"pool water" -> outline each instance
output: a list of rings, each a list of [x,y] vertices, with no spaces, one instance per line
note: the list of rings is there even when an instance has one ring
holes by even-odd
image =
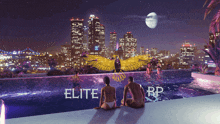
[[[2,96],[2,98],[5,102],[6,108],[6,119],[13,118],[24,117],[29,116],[46,114],[62,112],[73,111],[86,109],[90,109],[99,106],[99,99],[92,99],[91,92],[92,91],[88,91],[88,99],[86,99],[86,93],[84,90],[82,93],[83,99],[66,99],[64,94],[65,88],[60,90],[48,91],[41,91],[33,93],[17,94],[12,95]],[[199,96],[214,94],[207,91],[196,89],[191,88],[188,86],[193,80],[189,74],[181,73],[182,77],[171,74],[163,74],[163,76],[159,77],[155,74],[150,77],[146,76],[145,73],[129,73],[124,81],[120,82],[117,82],[111,79],[110,85],[116,87],[116,93],[117,105],[120,106],[122,97],[123,99],[123,93],[124,87],[127,83],[128,75],[133,76],[136,82],[142,85],[147,96],[147,91],[150,86],[155,88],[158,87],[163,87],[163,92],[158,94],[160,95],[156,98],[150,95],[147,100],[146,98],[146,103],[151,102],[158,102],[168,100],[180,99],[185,98]],[[92,89],[98,89],[96,96],[100,97],[101,88],[105,86],[103,82],[103,75],[98,74],[94,75],[90,75],[90,77],[86,76],[79,76],[85,82],[94,82],[90,85],[81,83],[81,88]],[[76,90],[75,92],[75,96],[80,95],[80,91]]]

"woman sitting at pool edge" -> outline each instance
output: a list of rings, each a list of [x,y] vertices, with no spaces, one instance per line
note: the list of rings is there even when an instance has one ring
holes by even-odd
[[[93,109],[98,109],[102,108],[106,110],[117,108],[118,108],[116,105],[116,91],[114,87],[112,87],[109,85],[110,81],[109,77],[105,76],[107,77],[104,77],[104,83],[107,85],[101,89],[100,105],[100,107],[97,107]],[[103,95],[104,97],[104,102],[103,99]]]

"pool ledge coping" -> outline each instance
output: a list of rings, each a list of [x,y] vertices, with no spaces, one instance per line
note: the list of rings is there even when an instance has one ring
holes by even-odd
[[[167,124],[189,124],[216,123],[220,123],[220,94],[211,95],[174,100],[162,101],[154,103],[146,103],[145,108],[135,109],[127,107],[122,107],[118,109],[107,111],[101,109],[99,110],[92,109],[75,111],[59,113],[50,114],[33,116],[17,118],[10,119],[6,119],[6,124],[53,124],[51,123],[58,124],[69,124],[73,123],[82,124],[99,124],[103,123],[112,124],[114,123],[119,124],[131,124],[135,123],[140,124],[156,124],[160,123]]]

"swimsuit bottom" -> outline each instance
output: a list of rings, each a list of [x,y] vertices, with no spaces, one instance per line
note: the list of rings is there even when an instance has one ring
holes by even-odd
[[[111,102],[106,102],[104,103],[109,104],[107,105],[111,108],[113,108],[115,104],[115,101]]]

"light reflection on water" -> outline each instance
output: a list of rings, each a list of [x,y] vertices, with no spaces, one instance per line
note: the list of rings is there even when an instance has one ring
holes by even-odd
[[[220,83],[214,83],[210,81],[207,80],[203,81],[196,79],[198,80],[194,80],[190,83],[189,87],[193,88],[200,89],[208,91],[215,93],[220,93]]]
[[[0,104],[1,102],[0,106],[1,108],[0,115],[0,124],[5,124],[5,106],[3,100],[0,99]]]
[[[13,97],[17,97],[21,96],[22,98],[22,96],[33,95],[37,95],[47,93],[51,93],[52,91],[37,91],[33,92],[29,92],[19,93],[10,94],[6,94],[0,95],[0,98],[8,97],[7,98]],[[57,92],[55,91],[53,91],[53,92]]]

